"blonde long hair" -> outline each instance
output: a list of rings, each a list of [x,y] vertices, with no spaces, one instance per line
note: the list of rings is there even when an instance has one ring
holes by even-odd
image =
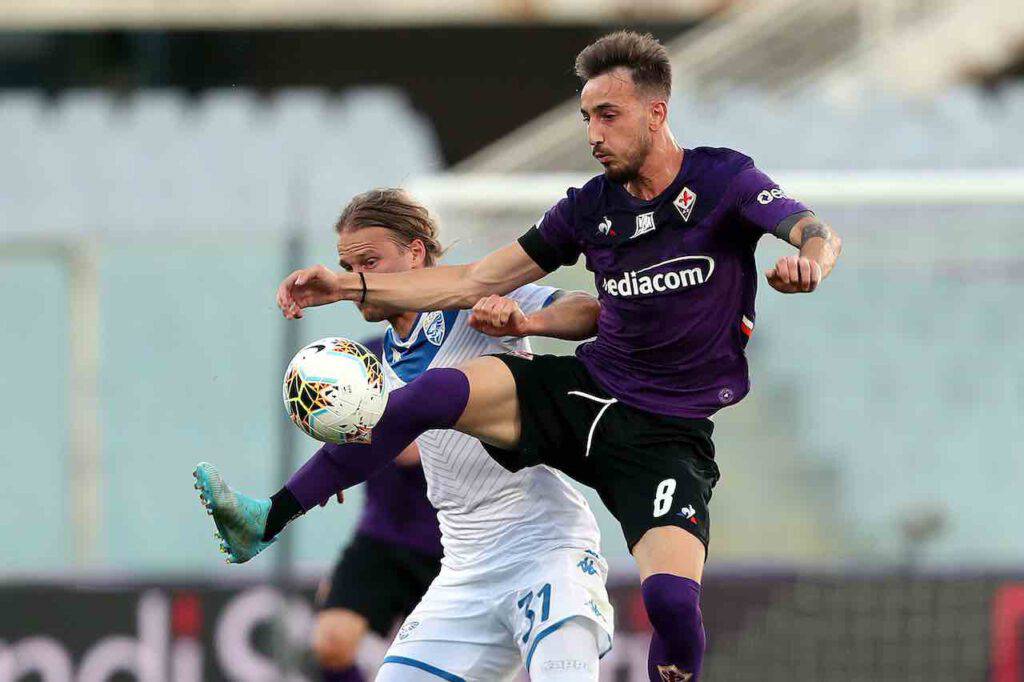
[[[398,188],[376,188],[354,196],[343,210],[335,225],[335,231],[339,234],[344,231],[373,227],[382,227],[393,233],[397,242],[407,247],[418,238],[426,246],[425,265],[432,266],[443,256],[444,251],[438,238],[438,223],[425,206],[417,201],[405,190]]]

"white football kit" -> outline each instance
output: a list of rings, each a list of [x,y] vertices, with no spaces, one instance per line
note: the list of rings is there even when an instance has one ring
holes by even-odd
[[[570,620],[581,617],[593,625],[602,655],[610,649],[613,630],[613,612],[606,593],[607,564],[600,555],[598,525],[586,501],[561,473],[542,465],[511,473],[492,459],[476,439],[453,430],[433,430],[417,439],[430,502],[437,509],[444,550],[441,571],[401,628],[383,661],[382,676],[390,664],[410,666],[437,678],[467,682],[497,682],[513,678],[522,665],[528,669],[540,642]],[[390,327],[384,336],[383,357],[388,390],[404,385],[430,368],[453,367],[480,355],[530,350],[526,339],[497,339],[468,327],[469,311],[442,311],[420,314],[407,338],[402,340]],[[557,289],[529,284],[509,294],[527,315],[548,305]]]

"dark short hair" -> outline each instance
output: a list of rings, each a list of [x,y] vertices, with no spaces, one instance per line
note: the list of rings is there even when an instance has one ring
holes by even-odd
[[[378,188],[356,195],[343,210],[335,225],[336,232],[373,227],[383,227],[392,232],[397,242],[406,247],[416,239],[421,240],[426,250],[425,261],[427,266],[432,266],[445,252],[438,239],[438,224],[426,207],[414,199],[404,190],[397,188]]]
[[[575,63],[575,72],[582,80],[587,81],[619,67],[627,68],[630,72],[633,82],[637,87],[667,98],[671,93],[672,78],[670,60],[666,49],[652,34],[622,30],[603,36],[583,49],[577,56]]]

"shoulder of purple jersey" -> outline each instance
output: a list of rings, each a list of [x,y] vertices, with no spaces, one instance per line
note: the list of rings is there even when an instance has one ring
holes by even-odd
[[[697,147],[690,151],[707,162],[734,173],[738,173],[746,169],[755,167],[753,159],[749,156],[731,148],[719,147]]]
[[[607,190],[607,181],[604,175],[600,174],[592,178],[581,187],[577,188],[570,188],[567,192],[567,196],[572,203],[577,214],[588,214],[602,203],[603,196]]]

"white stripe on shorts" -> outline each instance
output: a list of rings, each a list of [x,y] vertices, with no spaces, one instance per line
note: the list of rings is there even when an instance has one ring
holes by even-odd
[[[611,398],[605,399],[579,391],[569,391],[567,395],[575,395],[604,404],[597,414],[589,430],[585,454],[585,458],[589,456],[591,448],[593,436],[598,422],[608,408],[612,405],[618,402],[617,399]]]

